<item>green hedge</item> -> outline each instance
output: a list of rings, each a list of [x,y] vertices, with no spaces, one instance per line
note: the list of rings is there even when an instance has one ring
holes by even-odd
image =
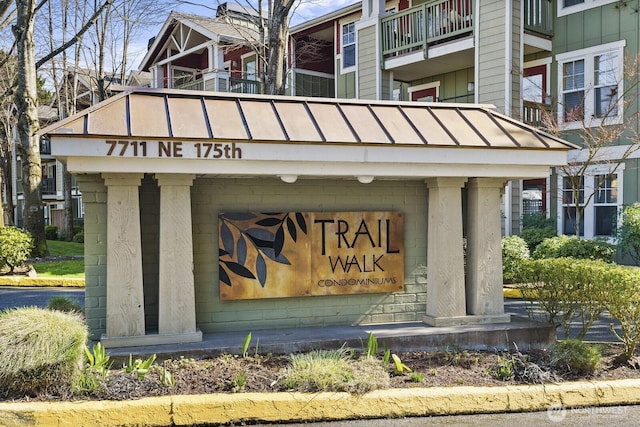
[[[576,320],[583,325],[576,338],[582,339],[593,323],[604,310],[608,310],[613,318],[617,319],[621,326],[619,331],[612,328],[612,333],[624,344],[624,357],[631,358],[640,339],[640,269],[613,264],[597,260],[585,260],[570,258],[556,258],[524,261],[521,272],[524,285],[520,287],[524,298],[538,305],[544,312],[549,322],[557,326],[562,326],[569,338],[569,325]]]
[[[570,257],[580,259],[600,260],[606,262],[612,262],[615,252],[615,246],[601,239],[594,239],[590,240],[584,239],[580,239],[574,236],[570,237],[562,235],[551,238],[545,239],[540,243],[532,254],[532,259],[542,259],[551,258]]]
[[[502,238],[501,243],[502,252],[503,272],[503,281],[506,283],[513,283],[519,280],[522,262],[530,258],[529,250],[526,242],[520,236],[509,236]]]
[[[0,269],[8,267],[10,272],[13,272],[14,268],[23,264],[30,254],[33,247],[33,239],[29,233],[21,229],[11,226],[0,227]]]

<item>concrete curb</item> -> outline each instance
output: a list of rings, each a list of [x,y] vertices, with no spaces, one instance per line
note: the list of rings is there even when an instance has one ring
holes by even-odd
[[[498,387],[442,387],[380,390],[361,395],[343,393],[251,393],[153,397],[129,401],[0,403],[0,424],[8,427],[19,426],[157,426],[240,423],[244,421],[261,422],[295,422],[329,420],[422,416],[540,411],[547,409],[640,404],[640,379],[626,379],[608,381],[580,382],[540,385],[522,385]]]
[[[0,277],[0,286],[21,287],[62,287],[85,288],[85,279],[79,278],[67,278],[45,277],[29,277],[8,276],[4,277]]]

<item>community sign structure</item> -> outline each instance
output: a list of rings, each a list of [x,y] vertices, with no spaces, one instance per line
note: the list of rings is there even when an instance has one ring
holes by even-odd
[[[548,177],[550,167],[565,165],[570,144],[494,111],[491,106],[262,96],[158,89],[129,90],[42,130],[51,141],[51,151],[78,180],[84,201],[85,231],[86,313],[92,337],[112,347],[201,341],[203,333],[292,327],[410,322],[424,322],[432,326],[508,322],[503,306],[501,248],[501,195],[507,180]]]

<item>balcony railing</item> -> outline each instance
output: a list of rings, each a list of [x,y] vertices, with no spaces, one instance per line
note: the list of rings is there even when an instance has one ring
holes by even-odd
[[[41,183],[42,195],[56,195],[56,178],[42,178]],[[16,182],[16,194],[23,194],[23,184],[22,179],[18,178]]]
[[[231,77],[229,80],[229,92],[235,93],[256,94],[261,93],[261,88],[260,81],[256,80],[236,78]]]
[[[553,5],[551,0],[524,0],[524,25],[526,30],[549,36],[553,36]]]
[[[552,110],[551,106],[545,104],[528,101],[523,101],[523,108],[522,121],[525,123],[538,128],[545,129],[549,126],[550,113],[552,115]]]
[[[219,90],[225,92],[256,94],[261,93],[260,87],[260,82],[257,80],[234,78],[232,77],[228,78],[228,84],[224,83],[227,81],[226,75],[224,78],[219,79],[223,81],[219,83]],[[214,80],[203,77],[177,86],[175,87],[178,89],[202,91],[207,90],[215,90]]]
[[[425,51],[429,45],[458,37],[472,32],[474,23],[473,9],[471,0],[435,0],[388,16],[381,19],[382,43],[382,54],[386,57],[394,56],[421,50]]]

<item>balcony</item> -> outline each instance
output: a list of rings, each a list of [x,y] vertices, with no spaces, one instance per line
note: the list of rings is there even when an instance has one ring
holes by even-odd
[[[522,121],[527,124],[542,129],[548,129],[551,122],[553,111],[550,105],[529,101],[523,101]]]
[[[477,18],[473,0],[430,0],[425,3],[384,17],[380,20],[381,34],[381,46],[385,69],[394,69],[399,79],[408,81],[419,78],[427,77],[424,66],[419,64],[427,58],[433,59],[447,55],[446,61],[431,61],[429,68],[429,75],[444,74],[460,68],[473,66],[473,50],[475,46],[473,39]],[[525,54],[551,50],[551,38],[553,34],[553,21],[554,13],[552,0],[523,0],[522,5],[524,9],[524,34]]]
[[[524,27],[526,31],[549,37],[553,35],[553,16],[554,14],[552,0],[524,0]]]
[[[227,72],[223,73],[218,73],[202,74],[200,78],[175,86],[175,88],[184,90],[207,91],[214,91],[253,94],[257,94],[261,93],[261,88],[260,81],[256,80],[230,77]]]
[[[57,194],[56,187],[56,178],[42,178],[41,184],[42,194],[44,196],[49,196]],[[16,182],[16,194],[23,194],[23,184],[22,179],[18,178]]]
[[[473,33],[474,21],[473,9],[471,0],[436,0],[427,2],[418,6],[404,10],[381,19],[382,43],[382,54],[385,59],[418,51],[427,52],[427,47],[465,36]]]

